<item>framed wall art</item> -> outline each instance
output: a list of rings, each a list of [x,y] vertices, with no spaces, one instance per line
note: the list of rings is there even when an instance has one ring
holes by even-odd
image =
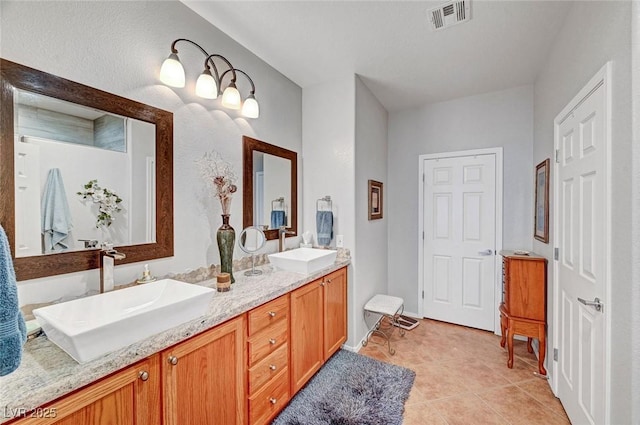
[[[368,180],[368,220],[383,219],[383,183],[373,180]]]

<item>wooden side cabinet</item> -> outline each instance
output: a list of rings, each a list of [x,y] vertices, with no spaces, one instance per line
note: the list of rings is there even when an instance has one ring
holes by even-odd
[[[31,413],[35,417],[27,417],[14,422],[15,425],[104,425],[110,424],[131,425],[160,424],[161,420],[160,409],[160,376],[159,355],[154,355],[59,400],[42,407]]]
[[[346,314],[347,277],[345,267],[322,278],[316,280],[296,290],[291,292],[291,380],[292,394],[296,393],[320,368],[329,357],[338,350],[346,338],[347,321]]]
[[[246,338],[245,315],[240,316],[166,350],[161,353],[161,365],[163,382],[164,414],[163,425],[182,425],[187,424],[210,425],[240,425],[246,423],[247,410],[246,403]]]
[[[500,254],[503,258],[503,301],[499,307],[502,337],[500,343],[503,348],[507,345],[509,354],[507,366],[513,368],[513,339],[516,334],[526,336],[528,340],[528,352],[533,352],[531,345],[532,338],[537,338],[539,342],[539,357],[538,361],[539,373],[545,376],[547,372],[544,367],[544,362],[546,351],[546,258],[532,253],[525,255],[517,255],[512,251],[501,251]]]

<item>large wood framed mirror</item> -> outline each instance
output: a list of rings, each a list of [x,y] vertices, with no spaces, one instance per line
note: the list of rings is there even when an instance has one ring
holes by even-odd
[[[130,263],[172,256],[174,243],[173,226],[173,114],[163,110],[0,58],[0,159],[0,222],[6,231],[11,247],[18,281],[99,268],[100,244],[110,242],[127,256],[120,263]],[[80,196],[94,179],[102,189],[87,199]],[[116,197],[110,197],[110,191],[118,196],[117,208],[106,206],[105,196],[115,203]],[[109,220],[102,214],[106,207],[110,214]],[[59,231],[60,226],[68,230]]]
[[[290,232],[287,237],[297,235],[297,153],[247,136],[243,136],[243,227],[255,226],[263,230],[268,240],[277,239],[279,227],[284,226]]]

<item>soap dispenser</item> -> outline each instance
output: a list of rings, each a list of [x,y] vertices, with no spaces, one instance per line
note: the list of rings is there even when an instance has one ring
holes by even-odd
[[[136,283],[140,284],[152,282],[156,281],[155,277],[151,275],[148,264],[145,264],[142,276],[141,278],[137,279]]]

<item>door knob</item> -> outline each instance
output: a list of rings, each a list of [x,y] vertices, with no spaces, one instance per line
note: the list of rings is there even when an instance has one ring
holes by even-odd
[[[596,297],[593,301],[588,301],[578,297],[577,300],[581,303],[587,306],[591,306],[595,308],[596,311],[601,311],[603,307],[603,305],[600,301],[600,299]]]
[[[489,249],[487,249],[483,251],[479,251],[478,254],[484,256],[489,256],[493,254],[493,250]]]
[[[146,371],[140,371],[138,375],[140,380],[145,381],[147,381],[149,378],[149,373]]]
[[[172,365],[177,365],[178,361],[178,358],[175,356],[171,356],[168,358],[168,362]]]

